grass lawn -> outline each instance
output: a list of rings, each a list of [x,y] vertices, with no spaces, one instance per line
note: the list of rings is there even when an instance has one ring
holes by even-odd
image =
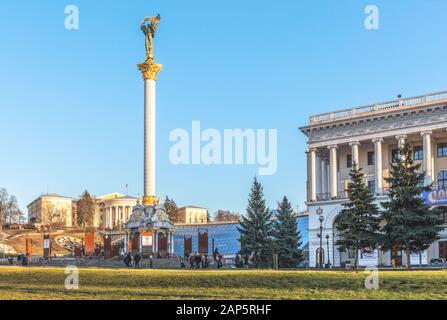
[[[447,299],[447,271],[416,271],[412,272],[380,271],[380,290],[365,290],[364,283],[366,275],[362,272],[326,271],[239,271],[235,270],[221,271],[210,270],[206,271],[197,270],[140,270],[118,269],[79,269],[79,291],[67,291],[64,286],[65,279],[64,268],[12,267],[0,267],[0,299],[147,299],[151,300],[162,299]]]

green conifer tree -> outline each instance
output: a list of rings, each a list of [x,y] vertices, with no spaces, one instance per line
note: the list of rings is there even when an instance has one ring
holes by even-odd
[[[398,151],[397,162],[391,165],[390,175],[386,180],[389,185],[389,200],[381,205],[386,209],[382,212],[382,218],[385,223],[382,229],[383,234],[382,241],[382,250],[405,250],[406,254],[406,265],[407,269],[411,269],[410,256],[410,252],[419,253],[427,249],[433,242],[439,238],[439,234],[442,229],[442,221],[437,210],[430,210],[429,206],[425,204],[421,194],[425,191],[430,191],[432,186],[424,186],[425,173],[420,171],[422,165],[414,162],[410,145],[407,140]]]
[[[273,243],[272,238],[273,234],[272,219],[271,221],[272,214],[266,206],[263,194],[263,188],[256,178],[255,178],[252,186],[246,215],[242,217],[241,223],[238,229],[240,233],[241,253],[252,257],[252,265],[256,268],[267,268],[272,266],[273,256]]]
[[[358,165],[354,163],[349,175],[351,180],[347,190],[349,201],[343,204],[344,208],[339,215],[336,228],[338,232],[339,239],[336,242],[340,251],[353,250],[355,255],[354,268],[357,268],[359,259],[358,255],[359,249],[366,249],[373,250],[377,248],[379,243],[380,215],[378,207],[374,202],[375,200],[373,195],[365,184],[364,175]]]
[[[278,205],[278,212],[276,217],[277,219],[274,224],[275,232],[275,251],[278,255],[278,263],[280,268],[296,268],[299,263],[303,261],[303,253],[300,248],[301,244],[301,236],[297,226],[298,217],[293,211],[290,203],[285,196],[282,201]]]

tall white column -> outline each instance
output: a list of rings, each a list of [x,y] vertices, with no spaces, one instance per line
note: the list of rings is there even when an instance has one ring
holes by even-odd
[[[158,232],[154,232],[153,235],[153,249],[154,257],[157,257],[158,249]]]
[[[317,201],[318,199],[318,195],[322,193],[322,188],[321,177],[322,173],[321,162],[321,157],[317,152],[316,159],[316,185]]]
[[[117,226],[118,224],[119,219],[118,212],[118,208],[120,207],[116,206],[114,207],[115,211],[115,214],[114,212],[115,218],[113,227]]]
[[[426,174],[425,180],[424,183],[426,185],[430,185],[433,181],[433,177],[432,156],[432,146],[431,141],[432,131],[426,131],[421,133],[421,135],[423,139],[423,152],[424,156],[423,161],[423,168]]]
[[[323,194],[327,194],[328,192],[328,162],[326,158],[322,157],[321,160],[321,193]]]
[[[382,194],[383,192],[383,180],[382,149],[383,138],[379,138],[378,139],[374,139],[372,140],[374,144],[375,148],[375,190],[376,194]]]
[[[338,146],[336,145],[332,145],[328,147],[328,148],[330,152],[330,190],[331,198],[337,198],[338,196],[338,171],[337,156],[337,152]]]
[[[156,111],[156,81],[151,79],[145,79],[145,117],[144,152],[144,192],[145,196],[155,196],[155,145],[156,141],[155,136],[156,133],[155,128],[156,123],[155,119]]]
[[[360,143],[358,141],[354,141],[349,144],[351,146],[352,150],[352,159],[353,166],[354,168],[354,164],[358,169],[360,167],[359,162],[360,164],[359,155],[359,147]]]
[[[128,238],[128,234],[126,231],[124,241],[124,251],[127,255],[128,249],[128,241],[129,243]]]
[[[107,228],[111,228],[112,224],[112,214],[111,209],[109,206],[107,209]]]
[[[106,229],[107,227],[107,208],[105,207],[104,206],[102,214],[102,218],[103,228]]]
[[[317,187],[316,162],[317,162],[316,157],[316,149],[312,148],[310,150],[309,148],[310,164],[310,200],[314,202],[315,201],[317,200]]]

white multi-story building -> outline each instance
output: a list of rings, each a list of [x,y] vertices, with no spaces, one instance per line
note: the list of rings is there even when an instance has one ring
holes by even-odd
[[[399,146],[406,138],[412,146],[414,159],[422,164],[422,168],[426,173],[426,185],[434,183],[433,192],[425,196],[426,202],[434,207],[444,208],[443,221],[447,222],[447,91],[405,99],[401,98],[395,101],[375,104],[311,116],[310,124],[299,129],[308,137],[308,160],[307,203],[309,214],[309,266],[314,267],[319,265],[319,257],[323,255],[323,262],[339,267],[353,260],[353,252],[340,252],[336,247],[337,233],[336,228],[337,218],[347,197],[346,190],[349,180],[349,172],[354,162],[358,163],[365,174],[366,182],[371,191],[375,194],[378,203],[387,199],[387,184],[385,178],[389,176],[391,164],[395,159]],[[390,265],[393,258],[398,264],[405,260],[405,252],[396,249],[389,252],[376,252],[360,255],[360,265]],[[410,257],[413,264],[425,263],[432,258],[447,258],[447,229],[443,229],[440,240],[435,242],[425,253]],[[320,255],[320,228],[322,228],[322,255]]]

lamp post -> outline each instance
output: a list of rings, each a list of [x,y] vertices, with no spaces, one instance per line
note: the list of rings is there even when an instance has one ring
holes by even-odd
[[[323,223],[324,219],[323,215],[323,211],[320,206],[316,211],[316,212],[319,217],[320,225],[320,229],[319,236],[320,240],[319,257],[319,268],[323,269],[323,252],[322,254],[323,246],[323,234],[322,236],[323,228]]]
[[[327,251],[328,262],[327,264],[329,269],[330,267],[330,263],[331,265],[330,261],[329,248],[329,240],[330,236],[328,235],[326,235],[327,243]]]

